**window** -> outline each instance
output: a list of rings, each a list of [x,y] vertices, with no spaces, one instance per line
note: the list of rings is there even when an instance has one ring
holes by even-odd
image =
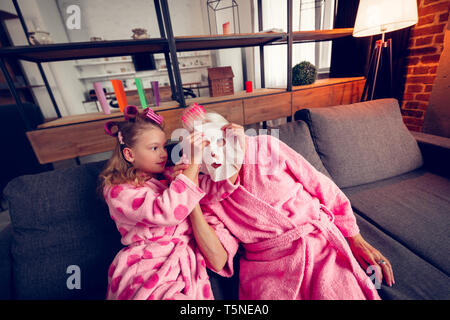
[[[335,0],[298,0],[293,2],[293,31],[300,31],[329,29],[333,29]],[[293,44],[293,54],[292,67],[303,61],[308,61],[317,67],[319,77],[328,77],[331,58],[331,41],[325,41],[323,42],[314,42],[298,44]],[[265,87],[283,87],[287,85],[286,73],[287,65],[287,45],[275,45],[264,47],[265,63]],[[263,30],[270,30],[272,29],[287,32],[287,1],[262,0],[263,26]],[[260,84],[259,63],[259,48],[254,49],[255,61],[256,83]],[[258,31],[258,19],[254,18],[254,29]],[[257,18],[257,0],[254,0],[255,16]]]

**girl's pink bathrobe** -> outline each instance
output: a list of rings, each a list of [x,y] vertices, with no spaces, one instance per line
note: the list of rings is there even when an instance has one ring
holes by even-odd
[[[206,263],[196,244],[188,216],[200,199],[207,203],[217,201],[233,191],[236,188],[225,183],[213,183],[209,180],[202,181],[203,191],[181,173],[171,182],[169,187],[161,181],[152,178],[141,187],[136,187],[130,184],[124,184],[104,187],[104,195],[110,210],[110,214],[122,236],[121,243],[126,246],[117,254],[108,271],[108,284],[107,299],[214,299],[206,269]],[[233,273],[232,260],[237,250],[237,242],[215,216],[205,214],[206,220],[215,230],[229,257],[226,265],[220,274],[229,276]],[[208,191],[211,196],[206,195],[203,190]]]
[[[240,262],[240,299],[379,299],[376,289],[354,257],[344,237],[355,236],[359,231],[349,200],[332,181],[319,172],[300,155],[281,141],[273,137],[265,135],[254,137],[246,137],[247,148],[243,165],[236,183],[238,186],[231,195],[219,203],[202,205],[203,212],[214,212],[231,232],[243,244],[245,252]]]

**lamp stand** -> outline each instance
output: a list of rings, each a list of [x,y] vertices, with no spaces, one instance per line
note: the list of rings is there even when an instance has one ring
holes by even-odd
[[[392,39],[384,40],[386,34],[382,33],[382,40],[377,40],[370,59],[369,67],[363,92],[361,97],[361,101],[373,100],[377,79],[379,70],[382,63],[383,57],[383,52],[387,51],[389,67],[390,85],[390,94],[392,95],[393,84],[392,83],[393,79],[392,70]]]

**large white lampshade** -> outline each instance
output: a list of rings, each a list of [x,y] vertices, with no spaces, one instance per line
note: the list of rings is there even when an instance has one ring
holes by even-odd
[[[360,0],[353,32],[353,37],[359,37],[370,36],[390,32],[411,26],[417,23],[418,19],[417,0]]]

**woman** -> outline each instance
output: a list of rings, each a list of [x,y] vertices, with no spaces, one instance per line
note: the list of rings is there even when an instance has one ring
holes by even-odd
[[[221,141],[220,130],[223,142],[212,149],[205,147],[203,161],[209,175],[225,179],[231,193],[226,195],[219,203],[200,203],[205,212],[214,213],[242,244],[245,251],[240,261],[239,299],[380,299],[372,282],[357,262],[365,269],[369,266],[378,271],[379,281],[382,274],[390,287],[394,282],[392,268],[389,262],[383,255],[364,240],[360,234],[349,200],[331,180],[319,172],[300,155],[281,141],[271,136],[245,136],[242,126],[229,123],[219,116],[207,113],[200,107],[195,105],[186,110],[183,119],[186,129],[202,131],[205,125],[211,130],[202,133],[208,142]],[[221,174],[211,174],[213,169],[228,168]],[[235,157],[227,156],[231,149]],[[227,160],[234,158],[232,165]],[[233,141],[232,137],[237,137],[237,142]],[[211,129],[215,124],[216,130]]]

